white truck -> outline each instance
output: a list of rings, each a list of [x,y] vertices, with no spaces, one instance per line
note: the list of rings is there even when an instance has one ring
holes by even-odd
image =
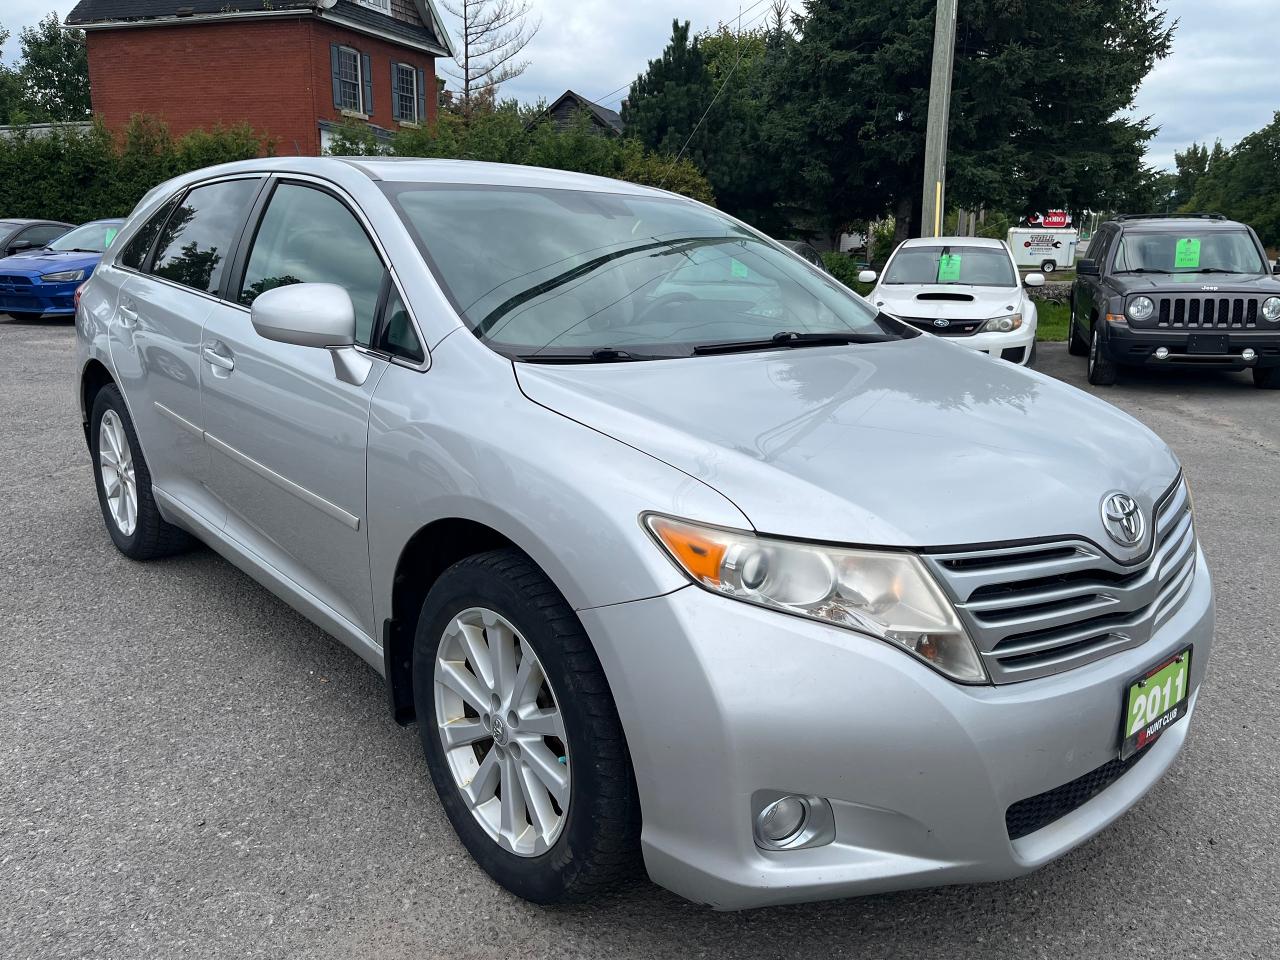
[[[1007,240],[1016,264],[1020,267],[1030,267],[1038,269],[1047,274],[1074,266],[1079,235],[1075,229],[1051,229],[1028,227],[1024,228],[1013,228],[1008,231]]]

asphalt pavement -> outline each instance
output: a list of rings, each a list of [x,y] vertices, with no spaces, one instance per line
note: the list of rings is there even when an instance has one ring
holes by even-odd
[[[547,909],[520,902],[490,882],[457,842],[433,794],[415,731],[390,721],[380,678],[358,658],[207,549],[160,563],[136,564],[117,554],[104,532],[72,391],[72,329],[67,323],[0,319],[0,677],[0,958],[376,957],[381,958],[935,958],[1273,958],[1280,954],[1280,655],[1280,496],[1280,392],[1259,392],[1243,374],[1144,375],[1098,392],[1162,434],[1180,456],[1193,485],[1199,532],[1217,581],[1218,642],[1186,749],[1171,773],[1129,815],[1092,842],[1025,879],[734,914],[716,914],[643,882],[591,906]],[[1083,387],[1083,364],[1058,344],[1040,344],[1041,370]]]

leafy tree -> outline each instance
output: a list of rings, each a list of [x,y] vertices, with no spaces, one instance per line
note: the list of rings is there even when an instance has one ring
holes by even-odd
[[[21,58],[16,72],[22,95],[22,107],[29,119],[39,122],[54,121],[74,121],[87,119],[91,111],[87,56],[84,31],[64,29],[56,13],[50,13],[34,26],[24,28],[20,35]]]
[[[1141,81],[1170,47],[1172,29],[1153,0],[966,0],[959,12],[948,159],[949,199],[967,207],[992,206],[1013,209],[1064,207],[1073,211],[1114,205],[1142,184],[1145,148],[1154,131],[1145,120],[1124,117]],[[796,188],[833,223],[894,212],[902,234],[918,222],[936,0],[906,0],[890,5],[871,0],[808,0],[800,22],[801,38],[787,62],[787,87],[804,129],[809,155],[798,159]]]
[[[1247,136],[1231,149],[1211,157],[1205,172],[1199,179],[1187,206],[1191,210],[1219,212],[1253,226],[1265,244],[1271,247],[1280,246],[1280,111],[1269,125]]]
[[[1206,145],[1194,143],[1184,151],[1175,153],[1175,165],[1176,171],[1171,192],[1171,201],[1175,209],[1185,208],[1191,201],[1200,180],[1207,172],[1211,166],[1220,163],[1226,153],[1220,140],[1216,141],[1211,151]]]

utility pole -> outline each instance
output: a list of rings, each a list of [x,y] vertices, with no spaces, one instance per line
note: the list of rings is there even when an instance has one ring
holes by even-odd
[[[945,208],[946,163],[958,0],[938,0],[937,7],[926,137],[921,228],[923,237],[942,235]]]

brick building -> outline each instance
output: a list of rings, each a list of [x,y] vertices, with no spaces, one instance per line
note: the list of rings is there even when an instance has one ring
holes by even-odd
[[[431,0],[80,0],[65,22],[86,32],[93,109],[113,129],[121,129],[135,113],[161,117],[176,137],[193,129],[248,123],[258,132],[276,140],[279,154],[320,154],[335,129],[348,118],[369,123],[379,135],[388,136],[400,126],[431,122],[437,110],[436,57],[451,55],[450,41]]]

